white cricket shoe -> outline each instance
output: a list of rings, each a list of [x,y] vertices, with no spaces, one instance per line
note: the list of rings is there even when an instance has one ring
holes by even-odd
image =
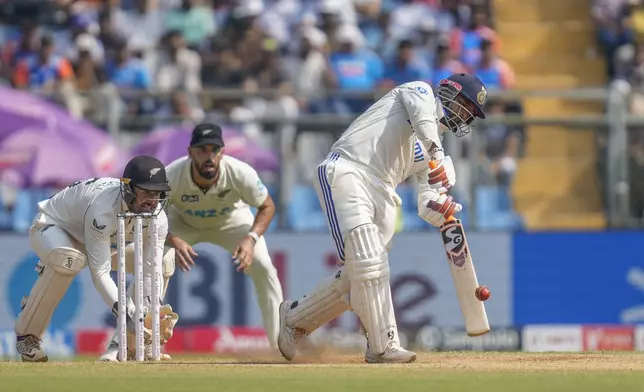
[[[41,339],[33,335],[18,336],[16,346],[17,351],[20,355],[23,361],[28,362],[48,362],[48,357],[44,351],[41,346]]]
[[[280,304],[279,310],[280,322],[280,329],[278,337],[278,347],[283,357],[289,361],[292,361],[297,353],[298,349],[298,345],[307,334],[305,330],[298,328],[291,328],[286,325],[286,314],[289,312],[294,301],[290,300],[286,300]]]
[[[109,344],[105,353],[101,356],[99,360],[105,362],[117,362],[119,361],[118,354],[119,348],[118,343],[113,340],[109,342]]]
[[[380,354],[375,354],[370,351],[368,343],[367,345],[367,349],[365,353],[365,362],[370,363],[410,363],[415,361],[417,357],[416,353],[405,349],[401,347],[397,347],[391,344],[387,346],[384,353]]]

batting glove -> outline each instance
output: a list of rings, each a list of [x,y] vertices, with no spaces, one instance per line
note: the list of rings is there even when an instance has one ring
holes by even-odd
[[[435,190],[439,193],[442,194],[446,193],[449,189],[455,185],[456,179],[456,175],[454,166],[450,156],[446,156],[442,161],[438,162],[436,167],[430,170],[428,178],[428,182],[431,189]]]
[[[436,227],[442,226],[449,217],[462,210],[462,205],[453,201],[453,197],[436,193],[428,193],[418,207],[418,215],[427,222]]]

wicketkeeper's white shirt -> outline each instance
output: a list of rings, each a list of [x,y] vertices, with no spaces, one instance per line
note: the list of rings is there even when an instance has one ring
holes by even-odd
[[[110,306],[117,301],[117,288],[110,276],[112,248],[116,246],[117,216],[125,206],[122,198],[119,179],[111,178],[101,178],[81,181],[71,185],[56,194],[49,199],[42,201],[38,205],[42,214],[39,218],[42,224],[52,224],[65,230],[75,241],[84,246],[87,260],[95,285],[105,300]],[[163,255],[163,248],[168,230],[168,221],[165,213],[159,205],[157,212],[158,244],[159,255]],[[149,225],[144,221],[143,238],[143,260],[151,261],[153,257],[153,244],[149,236]],[[134,219],[126,219],[126,241],[133,241]]]

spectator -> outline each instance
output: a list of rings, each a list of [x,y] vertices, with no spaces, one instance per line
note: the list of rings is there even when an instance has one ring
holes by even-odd
[[[486,8],[482,6],[478,6],[473,10],[472,21],[468,29],[460,30],[462,29],[453,30],[451,38],[451,46],[454,53],[466,67],[470,68],[475,66],[480,61],[481,53],[481,41],[485,39],[491,42],[493,50],[497,53],[499,52],[499,40],[496,32],[487,26],[488,22],[488,16]]]
[[[596,32],[599,47],[606,60],[608,76],[613,79],[616,75],[616,65],[618,49],[623,46],[631,44],[635,42],[635,31],[631,28],[633,15],[637,13],[635,7],[625,2],[619,9],[617,4],[610,5],[604,0],[602,5],[596,3],[593,9],[593,15],[597,25]]]
[[[158,62],[158,66],[155,77],[157,89],[164,92],[176,90],[184,90],[192,94],[201,91],[201,59],[198,53],[187,48],[185,40],[179,31],[172,31],[164,39],[163,53],[159,57]]]
[[[440,31],[450,31],[454,29],[465,29],[470,25],[471,15],[471,7],[465,2],[461,0],[441,0],[441,7],[436,17],[437,20],[440,24]]]
[[[397,4],[394,10],[392,10],[391,25],[392,35],[396,37],[408,37],[427,19],[434,18],[437,10],[436,7],[421,1],[409,0],[403,0]]]
[[[436,56],[441,36],[437,24],[436,19],[432,17],[433,18],[427,18],[423,20],[416,30],[416,33],[413,40],[416,42],[416,47],[415,52],[416,56],[429,66],[432,66],[436,61]]]
[[[451,74],[465,71],[464,66],[459,61],[455,59],[450,47],[448,43],[444,42],[440,42],[437,47],[436,62],[435,62],[432,74],[432,85],[435,89],[441,80],[451,75]]]
[[[246,72],[241,61],[233,49],[220,40],[214,40],[210,51],[206,52],[203,58],[202,82],[207,86],[215,86],[231,88],[240,88],[246,78]]]
[[[337,50],[338,44],[336,41],[338,30],[342,25],[346,23],[351,25],[355,24],[355,15],[350,14],[354,11],[353,5],[349,5],[343,8],[343,0],[323,0],[320,4],[318,11],[319,28],[326,34],[330,41],[329,43],[332,50]]]
[[[122,41],[126,39],[120,38],[118,34],[113,26],[111,14],[108,12],[101,12],[98,17],[99,31],[98,38],[106,52],[118,51]]]
[[[14,74],[14,83],[15,87],[39,91],[46,94],[53,93],[60,82],[69,81],[73,79],[74,75],[72,67],[68,60],[61,56],[54,54],[55,47],[53,39],[48,36],[44,36],[40,41],[40,46],[37,53],[30,54],[20,61],[17,65]]]
[[[474,72],[484,83],[488,89],[510,89],[515,87],[515,77],[514,72],[508,63],[497,56],[492,49],[492,43],[487,40],[481,40],[481,49],[482,55],[479,64],[474,68]]]
[[[395,40],[392,36],[391,27],[391,11],[384,8],[380,14],[373,18],[363,19],[360,23],[360,29],[364,35],[367,48],[377,53],[386,61],[393,60],[396,54]]]
[[[363,49],[364,39],[359,29],[353,25],[343,25],[337,32],[336,40],[340,46],[338,50],[332,53],[330,57],[330,62],[333,73],[333,85],[343,91],[359,90],[363,92],[368,91],[373,91],[382,79],[383,65],[379,57],[371,51]],[[334,111],[342,113],[359,113],[366,109],[372,100],[361,97],[334,98],[333,103]]]
[[[21,23],[20,30],[16,36],[11,38],[5,42],[2,48],[2,73],[5,78],[12,79],[16,65],[21,61],[32,54],[36,53],[40,44],[40,37],[38,25],[36,21],[30,19],[26,19]]]
[[[101,65],[92,57],[91,48],[82,44],[77,48],[78,53],[73,64],[74,72],[76,76],[76,88],[80,91],[88,91],[99,86],[97,72]]]
[[[78,46],[80,45],[89,50],[94,60],[101,63],[104,59],[104,48],[102,44],[96,37],[99,28],[97,23],[86,13],[72,14],[69,18],[69,29],[58,32],[55,36],[56,45],[58,53],[64,53],[67,58],[74,63],[78,58]]]
[[[483,139],[485,144],[480,154],[481,164],[479,168],[483,171],[480,177],[481,183],[495,184],[502,186],[510,186],[517,169],[517,161],[519,157],[519,148],[522,137],[520,130],[511,127],[504,124],[491,124],[489,125],[484,125],[481,130],[485,136]],[[503,115],[505,108],[503,104],[499,102],[488,102],[486,110],[489,115]]]
[[[121,39],[133,40],[139,43],[146,57],[150,56],[165,32],[164,22],[162,13],[156,8],[154,0],[135,0],[133,9],[129,11],[117,8],[114,12],[111,21],[113,30],[118,34]]]
[[[146,90],[152,88],[152,78],[149,71],[139,59],[132,57],[130,48],[124,40],[118,45],[114,58],[107,62],[105,69],[108,81],[116,87],[121,94],[125,93],[124,100],[127,114],[138,114],[145,111],[144,108],[148,100],[141,100],[136,97],[128,96],[128,93],[138,90]]]
[[[310,100],[314,101],[323,97],[320,96],[324,93],[329,70],[326,59],[322,51],[327,41],[326,35],[320,30],[313,27],[309,27],[303,33],[299,43],[299,47],[295,55],[286,59],[285,65],[293,87],[295,96],[298,101],[300,108],[307,109]]]
[[[206,39],[214,35],[215,31],[214,18],[211,10],[203,5],[203,0],[183,0],[181,8],[176,10],[170,11],[166,16],[166,28],[169,30],[177,30],[181,31],[188,45],[193,48],[199,48],[205,43]]]
[[[408,82],[419,80],[431,82],[431,74],[426,64],[422,60],[415,57],[414,52],[414,43],[410,40],[404,40],[399,43],[397,58],[386,67],[383,84],[389,89],[401,84]]]
[[[149,72],[138,59],[131,57],[131,51],[126,41],[122,41],[119,46],[114,59],[113,59],[106,64],[106,69],[109,81],[113,83],[119,88],[123,90],[144,90],[152,87],[152,80]]]

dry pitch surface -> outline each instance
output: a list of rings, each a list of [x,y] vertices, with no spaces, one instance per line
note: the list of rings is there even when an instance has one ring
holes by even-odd
[[[318,360],[293,364],[280,360],[260,359],[226,359],[210,357],[186,357],[167,363],[98,363],[93,361],[51,362],[43,364],[26,364],[19,362],[0,362],[0,392],[62,391],[103,392],[131,391],[140,392],[172,392],[176,391],[197,392],[259,392],[286,391],[327,392],[346,391],[429,392],[448,391],[505,392],[592,391],[611,392],[644,391],[644,353],[599,353],[577,354],[547,353],[490,353],[455,352],[451,353],[422,353],[415,364],[403,365],[365,365],[359,355],[328,355]]]

